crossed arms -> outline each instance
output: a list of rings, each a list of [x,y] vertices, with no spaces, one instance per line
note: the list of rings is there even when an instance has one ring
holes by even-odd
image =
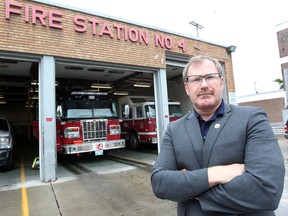
[[[163,139],[161,151],[153,168],[151,179],[153,191],[156,196],[163,199],[167,199],[178,202],[185,202],[189,200],[196,199],[200,202],[202,209],[206,211],[214,211],[226,213],[242,213],[258,211],[267,211],[276,209],[282,194],[285,173],[283,157],[277,141],[271,134],[271,129],[267,122],[265,114],[262,111],[256,110],[249,117],[249,123],[247,123],[247,137],[243,141],[245,146],[244,151],[243,163],[238,162],[227,164],[214,164],[207,167],[202,167],[192,166],[192,168],[182,167],[184,163],[178,156],[184,153],[175,150],[175,140],[172,136],[173,130],[170,123]],[[218,155],[214,155],[216,159]]]

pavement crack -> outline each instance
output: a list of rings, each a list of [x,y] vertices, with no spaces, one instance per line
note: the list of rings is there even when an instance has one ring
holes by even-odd
[[[59,213],[60,216],[62,216],[62,214],[59,202],[58,201],[57,197],[54,190],[52,183],[50,183],[51,188],[54,196],[55,200]]]

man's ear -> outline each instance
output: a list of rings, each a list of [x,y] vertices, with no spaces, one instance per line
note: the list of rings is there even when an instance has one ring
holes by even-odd
[[[185,91],[188,96],[189,96],[189,92],[187,83],[185,81],[184,85]]]
[[[224,90],[224,79],[225,78],[221,77],[221,81],[222,91]]]

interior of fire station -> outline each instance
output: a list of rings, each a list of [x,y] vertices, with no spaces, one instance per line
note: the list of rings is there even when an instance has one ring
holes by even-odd
[[[49,98],[55,98],[55,113],[56,111],[58,102],[63,98],[71,97],[71,92],[88,92],[95,94],[96,98],[107,97],[117,102],[119,98],[127,95],[142,96],[154,96],[157,94],[161,96],[166,89],[168,98],[181,103],[181,107],[183,114],[189,112],[191,105],[187,99],[183,86],[182,75],[183,68],[190,58],[181,56],[179,57],[170,55],[167,59],[167,68],[163,70],[164,78],[157,78],[157,68],[147,68],[130,65],[119,65],[110,63],[83,61],[72,59],[55,59],[55,73],[52,89],[55,88],[55,91],[45,90],[41,100],[39,100],[41,88],[41,84],[45,86],[50,79],[41,75],[43,66],[41,62],[40,58],[32,56],[2,55],[0,58],[0,115],[5,117],[10,123],[12,128],[13,134],[14,155],[15,167],[19,166],[20,159],[24,157],[32,163],[35,158],[39,157],[39,143],[35,138],[35,134],[33,134],[33,122],[39,121],[39,106],[45,107],[50,106],[42,102]],[[165,80],[164,85],[157,85]],[[49,73],[50,68],[44,72]],[[154,102],[160,106],[159,101]],[[162,86],[167,87],[164,91]],[[120,112],[119,107],[117,111]],[[118,113],[119,116],[123,116]]]

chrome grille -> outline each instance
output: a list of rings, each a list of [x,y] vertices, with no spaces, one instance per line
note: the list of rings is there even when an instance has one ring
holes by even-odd
[[[97,120],[87,120],[81,121],[82,128],[83,132],[83,136],[84,142],[86,141],[105,140],[106,140],[107,132],[107,120],[103,119],[99,119]]]

